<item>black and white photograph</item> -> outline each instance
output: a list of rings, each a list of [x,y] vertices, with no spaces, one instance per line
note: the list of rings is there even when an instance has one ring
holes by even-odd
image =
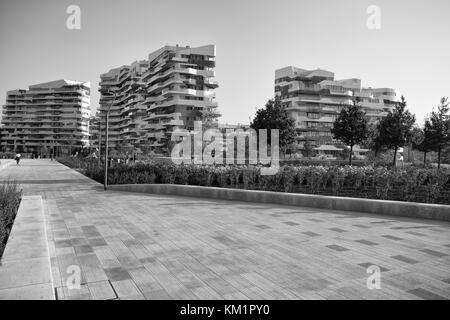
[[[301,307],[304,300],[450,300],[450,2],[446,0],[127,0],[0,0],[0,300],[142,300],[161,308],[155,300],[168,300],[167,313],[157,319],[181,319],[274,318],[280,310],[276,303],[291,303]]]

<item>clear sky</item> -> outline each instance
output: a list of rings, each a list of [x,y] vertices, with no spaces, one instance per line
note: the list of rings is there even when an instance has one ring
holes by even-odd
[[[91,104],[95,109],[98,105],[98,76],[112,68],[146,58],[149,53],[167,44],[198,46],[215,43],[217,51],[216,79],[220,86],[217,90],[217,99],[222,117],[220,122],[247,123],[257,107],[263,106],[268,99],[274,96],[274,70],[289,65],[307,69],[320,68],[335,72],[336,79],[360,77],[364,86],[396,88],[405,95],[410,110],[415,113],[419,121],[437,105],[442,96],[450,96],[450,0],[444,0],[275,0],[132,0],[122,1],[100,0],[0,0],[0,101],[4,103],[7,90],[25,88],[29,85],[63,78],[72,80],[91,81],[92,87]],[[81,8],[81,30],[70,30],[66,27],[67,7],[73,3]],[[381,30],[368,30],[366,23],[369,16],[366,11],[369,5],[378,5],[381,10]]]

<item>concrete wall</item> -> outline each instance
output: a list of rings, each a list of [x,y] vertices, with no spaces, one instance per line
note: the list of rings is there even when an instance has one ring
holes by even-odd
[[[161,184],[133,184],[131,185],[112,185],[108,187],[110,190],[148,193],[209,198],[225,200],[244,201],[264,203],[271,203],[307,207],[349,211],[386,215],[432,219],[437,220],[450,221],[450,206],[445,205],[414,203],[397,201],[379,200],[352,198],[328,196],[276,192],[221,188],[196,186]]]

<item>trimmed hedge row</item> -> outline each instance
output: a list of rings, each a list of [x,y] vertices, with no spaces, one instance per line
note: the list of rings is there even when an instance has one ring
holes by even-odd
[[[21,192],[17,183],[12,181],[8,181],[0,185],[0,258],[1,258],[14,222],[21,199]]]
[[[110,168],[108,172],[108,184],[150,184],[155,183],[209,186],[300,193],[304,193],[343,196],[416,202],[450,204],[450,170],[408,167],[392,169],[387,167],[316,166],[282,166],[276,175],[261,175],[259,166],[217,166],[191,165],[175,165],[171,163],[152,162],[127,165],[121,164]],[[103,182],[103,169],[98,161],[83,161],[62,159],[61,162],[71,167],[79,168],[88,176],[99,182]]]

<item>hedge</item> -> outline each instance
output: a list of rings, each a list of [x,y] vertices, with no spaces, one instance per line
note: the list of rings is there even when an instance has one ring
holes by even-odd
[[[150,184],[157,183],[223,187],[286,192],[316,194],[416,202],[450,204],[450,170],[445,169],[406,167],[402,168],[378,167],[367,166],[363,167],[343,166],[281,166],[277,174],[266,176],[260,174],[260,166],[235,166],[177,165],[170,163],[153,161],[148,163],[122,164],[117,164],[108,170],[108,184]],[[83,173],[97,181],[103,183],[104,167],[96,160],[81,160],[73,158],[58,160],[70,167],[80,169]]]
[[[21,192],[17,183],[13,181],[6,181],[0,185],[0,258],[1,258],[7,242],[21,200]]]

